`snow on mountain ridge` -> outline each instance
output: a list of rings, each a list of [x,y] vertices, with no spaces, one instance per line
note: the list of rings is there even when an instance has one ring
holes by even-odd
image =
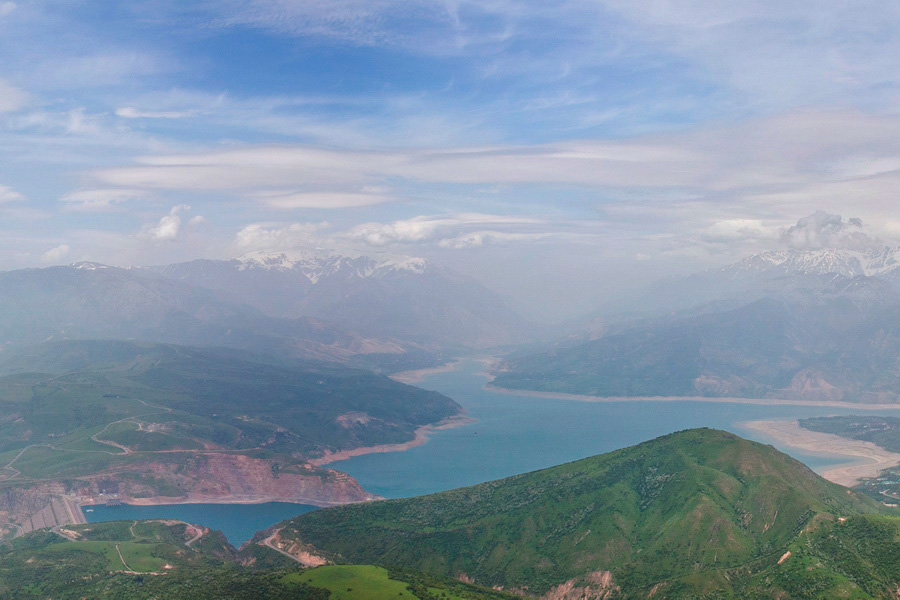
[[[719,272],[736,276],[748,272],[763,273],[777,270],[789,274],[819,275],[828,274],[838,274],[851,277],[863,275],[868,276],[878,276],[892,271],[900,267],[900,248],[886,247],[878,251],[865,252],[837,249],[805,250],[781,250],[765,252],[748,257],[728,266],[720,268]]]
[[[301,272],[313,283],[317,283],[320,279],[340,273],[362,278],[379,277],[405,272],[420,275],[434,268],[431,263],[423,258],[384,253],[365,253],[357,251],[337,251],[325,249],[297,248],[281,252],[251,252],[235,259],[240,263],[239,270],[255,269],[259,268]]]

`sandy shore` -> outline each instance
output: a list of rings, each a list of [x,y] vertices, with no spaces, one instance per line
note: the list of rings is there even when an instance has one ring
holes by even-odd
[[[411,384],[420,383],[429,376],[434,374],[455,371],[462,362],[458,360],[454,360],[440,366],[416,370],[405,371],[392,374],[389,377],[394,380],[401,383]]]
[[[872,404],[822,400],[816,401],[799,400],[793,399],[716,397],[696,396],[646,396],[624,397],[608,397],[558,392],[546,392],[505,388],[500,387],[487,383],[484,388],[493,392],[514,395],[536,397],[552,399],[562,399],[589,402],[678,402],[683,401],[721,403],[730,403],[777,406],[782,405],[813,406],[820,406],[869,410],[900,410],[900,404]]]
[[[788,446],[810,453],[831,456],[842,456],[857,460],[853,463],[832,468],[822,473],[823,477],[835,483],[849,487],[857,484],[863,479],[877,476],[881,470],[900,464],[900,454],[890,452],[870,442],[851,439],[831,434],[816,432],[801,427],[797,421],[764,420],[743,422],[737,424],[775,439]]]
[[[475,422],[475,419],[462,415],[445,419],[434,425],[429,425],[418,428],[414,439],[404,443],[394,444],[388,444],[358,448],[325,454],[321,457],[308,461],[310,465],[320,466],[362,455],[377,453],[395,452],[402,451],[421,445],[428,441],[429,435],[432,431],[453,428]]]

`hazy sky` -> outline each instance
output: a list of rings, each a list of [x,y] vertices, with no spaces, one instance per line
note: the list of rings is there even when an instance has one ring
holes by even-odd
[[[607,288],[725,263],[762,248],[831,243],[814,227],[846,228],[896,244],[900,231],[896,197],[900,178],[900,3],[858,1],[563,0],[559,2],[492,0],[134,0],[127,2],[62,0],[0,1],[0,269],[88,260],[119,264],[152,264],[303,245],[348,246],[427,256],[481,278],[488,284],[569,312],[587,309]],[[813,233],[787,229],[816,210],[830,213],[805,222]]]

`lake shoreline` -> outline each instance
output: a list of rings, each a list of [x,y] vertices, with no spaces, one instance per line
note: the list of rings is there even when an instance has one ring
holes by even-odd
[[[825,479],[844,486],[851,487],[868,478],[876,477],[882,470],[900,465],[900,454],[888,451],[870,442],[809,430],[800,426],[798,420],[761,420],[735,423],[738,426],[747,428],[772,438],[785,445],[814,454],[855,459],[853,463],[839,465],[825,470],[821,474]]]
[[[608,403],[629,402],[697,402],[746,404],[766,406],[796,406],[819,407],[852,408],[863,410],[900,410],[900,404],[883,404],[857,403],[838,401],[813,401],[789,399],[727,397],[687,396],[614,396],[610,397],[560,392],[549,392],[498,387],[488,382],[482,387],[488,391],[509,395],[517,395],[550,399],[573,400],[583,402]]]
[[[407,442],[363,447],[327,453],[321,457],[309,460],[309,464],[316,466],[321,466],[359,456],[378,453],[401,452],[422,445],[428,441],[430,434],[434,431],[455,428],[476,422],[476,420],[462,413],[453,417],[449,417],[431,425],[427,425],[417,428],[413,439]]]
[[[321,507],[339,506],[355,502],[331,502],[318,499],[271,497],[264,496],[256,497],[221,496],[171,497],[158,496],[149,498],[120,497],[121,504],[132,506],[159,506],[199,504],[247,505],[273,503],[271,502],[311,505]],[[106,507],[103,503],[95,504],[81,504],[81,508],[90,507]],[[368,501],[381,498],[371,493],[372,498]]]
[[[400,383],[410,384],[415,384],[420,383],[432,375],[442,373],[451,372],[457,370],[462,362],[460,359],[454,359],[444,364],[434,367],[398,372],[387,376],[391,379]]]

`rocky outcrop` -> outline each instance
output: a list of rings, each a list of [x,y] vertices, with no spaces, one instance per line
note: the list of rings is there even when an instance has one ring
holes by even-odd
[[[272,501],[299,502],[324,506],[372,500],[378,497],[366,492],[352,476],[336,471],[304,465],[291,465],[284,467],[275,462],[239,454],[223,453],[203,453],[193,455],[181,462],[153,462],[131,466],[127,473],[109,475],[118,481],[120,498],[130,503],[141,504],[184,501],[201,502],[249,502]]]
[[[565,582],[553,588],[542,596],[542,600],[609,600],[615,597],[620,589],[614,582],[611,572],[602,570],[590,573],[581,579],[573,579]]]
[[[6,490],[0,493],[0,539],[17,536],[33,530],[76,523],[83,520],[77,505],[105,503],[110,496],[128,504],[216,503],[248,503],[278,501],[327,506],[373,500],[379,498],[364,490],[355,479],[345,473],[304,464],[283,466],[275,462],[245,455],[213,452],[178,456],[170,461],[148,461],[65,482],[46,482]]]

